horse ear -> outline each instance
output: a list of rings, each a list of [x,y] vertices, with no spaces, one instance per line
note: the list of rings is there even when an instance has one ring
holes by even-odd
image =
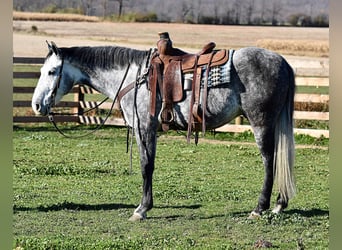
[[[46,41],[49,51],[52,51],[52,47],[50,43],[46,40]]]
[[[48,49],[54,53],[54,54],[59,55],[59,50],[56,44],[52,41],[51,40],[51,45],[47,40],[46,42],[48,46]]]
[[[57,55],[59,55],[59,50],[56,44],[52,41],[51,42],[53,52]]]

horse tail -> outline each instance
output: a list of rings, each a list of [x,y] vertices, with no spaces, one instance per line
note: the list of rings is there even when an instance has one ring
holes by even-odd
[[[274,179],[277,184],[279,191],[281,200],[287,204],[288,200],[292,198],[295,194],[296,190],[294,176],[294,168],[295,148],[294,144],[293,123],[294,98],[295,90],[295,80],[294,73],[291,67],[287,63],[289,75],[289,87],[286,102],[281,112],[275,127],[275,139],[274,160],[273,167]]]

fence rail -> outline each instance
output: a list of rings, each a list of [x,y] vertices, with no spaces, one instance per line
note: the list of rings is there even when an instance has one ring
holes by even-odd
[[[100,103],[97,101],[87,101],[85,96],[94,95],[98,95],[98,92],[85,86],[77,86],[72,89],[69,95],[73,95],[72,101],[62,101],[56,108],[68,109],[73,115],[61,115],[54,118],[56,122],[71,122],[87,124],[98,124],[103,122],[103,118],[95,115],[85,115],[83,110],[95,107]],[[305,70],[299,69],[296,73],[296,86],[317,86],[315,87],[329,86],[328,71],[325,70],[315,74],[309,70],[307,74],[311,76],[305,76]],[[320,104],[329,105],[329,95],[317,94],[308,94],[296,93],[295,98],[295,102],[299,103],[316,104]],[[329,112],[305,111],[294,110],[294,119],[299,120],[306,120],[329,121]],[[31,111],[24,114],[13,114],[13,123],[32,123],[49,122],[47,117],[34,116]],[[242,119],[237,119],[235,124],[227,124],[217,129],[218,132],[243,132],[251,129],[250,125],[240,125],[239,122]],[[40,65],[44,63],[44,58],[13,57],[13,64],[32,65]],[[316,137],[323,136],[329,138],[329,131],[320,129],[303,129],[295,128],[295,133],[302,134],[307,134]],[[40,73],[38,72],[13,72],[13,79],[39,79]],[[13,100],[13,109],[27,109],[31,107],[31,100]],[[35,87],[13,86],[13,94],[22,94],[31,95]],[[104,124],[111,125],[124,126],[124,120],[120,117],[115,117],[111,116]],[[109,110],[111,106],[111,102],[106,102],[101,105],[101,109]],[[114,109],[120,108],[116,102]]]

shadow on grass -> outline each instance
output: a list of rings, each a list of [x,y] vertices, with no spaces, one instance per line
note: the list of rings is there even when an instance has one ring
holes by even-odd
[[[156,216],[148,217],[148,219],[160,219],[175,220],[179,218],[186,218],[190,220],[193,219],[202,219],[200,220],[206,219],[223,218],[228,216],[229,217],[245,219],[248,219],[249,214],[250,216],[250,211],[242,211],[240,212],[233,212],[228,214],[217,214],[205,216],[192,216],[194,217],[187,215],[176,215]],[[285,217],[283,218],[285,218],[297,215],[308,218],[314,217],[329,216],[329,211],[327,210],[317,209],[303,210],[297,209],[293,209],[286,211],[286,210],[282,213]],[[193,209],[197,209],[201,207],[201,205],[192,205],[188,206],[160,206],[156,208],[168,208]],[[267,213],[271,213],[270,211]]]
[[[287,214],[291,215],[296,214],[298,214],[304,217],[311,218],[309,217],[324,216],[329,216],[329,212],[328,210],[316,209],[303,210],[297,209],[293,209],[286,211],[285,209],[284,213]]]
[[[282,214],[291,216],[292,215],[296,215],[296,214],[306,218],[322,216],[329,216],[329,212],[328,210],[318,209],[310,209],[306,210],[298,209],[289,209],[291,210],[286,210],[282,212]],[[242,211],[240,212],[235,212],[229,214],[233,217],[248,217],[251,211]],[[263,217],[264,213],[268,213],[264,211],[263,215],[262,215]]]
[[[198,209],[202,207],[202,205],[198,204],[194,204],[196,205],[158,205],[154,206],[154,208],[163,209],[169,208],[178,209]]]
[[[214,214],[206,213],[195,213],[197,212],[191,213],[191,212],[186,214],[180,215],[182,209],[196,210],[201,208],[203,206],[199,204],[195,204],[193,205],[162,205],[156,206],[153,208],[162,209],[179,209],[179,211],[177,215],[173,215],[157,216],[149,216],[148,219],[160,219],[175,220],[179,218],[184,218],[188,220],[208,220],[218,218],[223,218],[227,216],[225,213],[219,214],[212,213]],[[165,211],[165,213],[170,213],[170,211]]]
[[[58,211],[64,210],[93,211],[106,210],[129,209],[133,209],[137,207],[137,205],[127,204],[114,203],[106,204],[96,204],[92,205],[86,204],[79,204],[77,203],[64,201],[64,202],[51,205],[43,205],[36,207],[22,207],[14,205],[13,210],[15,214],[15,212],[30,211],[37,211],[41,212]],[[170,205],[162,205],[160,206],[156,206],[153,208],[158,208],[162,209],[166,208],[185,209],[197,209],[201,207],[201,205],[178,205],[174,206]]]
[[[157,205],[153,207],[156,209],[160,209],[164,210],[169,209],[188,209],[193,210],[198,209],[202,207],[203,206],[199,204],[195,204],[193,205]],[[161,219],[174,220],[178,218],[183,218],[186,216],[182,215],[168,215],[164,216],[156,216],[148,217],[148,219]]]
[[[113,210],[129,208],[136,208],[136,205],[126,204],[113,204],[115,203],[107,204],[96,204],[92,205],[84,204],[79,204],[71,202],[66,202],[65,200],[65,202],[46,206],[42,205],[37,207],[22,207],[14,206],[13,209],[14,212],[27,211],[34,211],[45,212],[52,211],[71,210],[90,211],[109,210]]]

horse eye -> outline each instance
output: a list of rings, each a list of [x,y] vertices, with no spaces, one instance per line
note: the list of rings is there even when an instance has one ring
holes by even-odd
[[[48,75],[54,75],[55,74],[55,70],[50,70],[48,73]]]

